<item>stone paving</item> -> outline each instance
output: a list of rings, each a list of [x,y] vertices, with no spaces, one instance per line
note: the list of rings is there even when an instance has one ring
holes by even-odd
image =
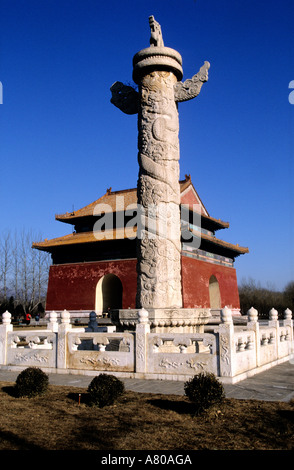
[[[294,398],[294,364],[292,361],[283,363],[249,378],[234,384],[224,384],[226,398],[249,399],[255,399],[269,401],[283,401],[287,402]],[[141,393],[168,394],[184,395],[184,382],[179,381],[159,380],[122,379],[125,384],[126,389]],[[63,374],[49,373],[49,383],[52,385],[60,385],[87,388],[93,377],[89,375]],[[0,381],[11,382],[15,381],[19,371],[11,371],[0,368]]]

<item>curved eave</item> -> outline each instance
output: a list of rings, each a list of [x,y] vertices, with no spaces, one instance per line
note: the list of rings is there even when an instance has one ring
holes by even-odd
[[[80,223],[78,222],[85,224],[88,220],[90,223],[94,223],[93,220],[93,216],[95,222],[95,216],[93,213],[91,214],[78,215],[74,214],[74,215],[71,214],[63,216],[64,215],[55,215],[55,220],[61,222],[66,223],[72,225],[77,225]]]
[[[41,242],[36,242],[32,244],[32,247],[39,250],[52,253],[57,248],[82,244],[102,242],[102,241],[117,240],[129,239],[131,240],[136,238],[136,231],[131,227],[127,228],[107,231],[98,234],[93,232],[75,233],[49,240],[45,240]],[[219,252],[220,250],[226,254],[226,256],[234,258],[242,254],[250,253],[249,252],[248,248],[237,245],[234,245],[206,234],[190,230],[193,236],[198,239],[200,238],[206,245],[210,245],[211,251],[215,251]]]
[[[228,242],[226,242],[215,237],[192,230],[190,230],[190,231],[194,237],[198,239],[200,238],[208,244],[213,245],[218,248],[223,250],[228,253],[227,254],[228,257],[236,257],[243,254],[249,253],[249,249],[246,247],[242,247],[237,244],[235,245]]]
[[[93,223],[93,219],[95,219],[95,215],[92,211],[92,213],[80,214],[73,213],[66,215],[55,215],[55,220],[73,225],[78,225],[78,223],[83,221],[84,224],[87,219],[91,223]],[[223,229],[229,228],[229,222],[225,222],[219,219],[212,218],[212,217],[201,214],[201,225],[205,228],[211,231],[215,231]],[[116,211],[109,211],[109,213],[116,213]],[[98,214],[97,217],[98,219]]]
[[[60,237],[52,239],[39,242],[34,242],[31,247],[43,251],[51,252],[56,248],[60,247],[90,243],[95,243],[103,241],[115,240],[132,239],[136,239],[136,232],[133,231],[132,227],[129,228],[113,230],[97,233],[95,234],[92,230],[91,232],[75,233]]]
[[[113,191],[108,190],[102,197],[88,205],[76,211],[68,212],[64,214],[55,214],[55,220],[66,223],[73,224],[77,223],[79,220],[83,220],[86,218],[91,218],[100,215],[95,213],[99,204],[104,213],[114,213],[120,211],[124,211],[128,209],[134,208],[137,204],[137,188],[132,188],[128,190]]]
[[[203,227],[207,224],[207,229],[208,227],[213,231],[228,228],[229,228],[229,222],[226,222],[219,219],[216,219],[210,216],[201,215],[202,222]],[[204,222],[206,223],[203,224],[203,221]]]

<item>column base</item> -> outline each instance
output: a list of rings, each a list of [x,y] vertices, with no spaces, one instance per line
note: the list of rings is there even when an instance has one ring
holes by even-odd
[[[211,317],[210,309],[200,308],[149,308],[148,310],[148,322],[150,325],[150,332],[155,333],[166,333],[170,332],[179,333],[200,333],[204,332],[204,325],[208,323]],[[124,330],[134,329],[138,323],[138,311],[141,309],[122,309],[112,313],[112,321],[120,328]]]

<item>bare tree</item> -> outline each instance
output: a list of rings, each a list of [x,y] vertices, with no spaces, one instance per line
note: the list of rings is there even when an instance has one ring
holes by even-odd
[[[285,296],[287,301],[287,304],[289,304],[289,308],[293,311],[294,314],[294,281],[292,281],[288,283],[285,288],[284,293]]]
[[[33,311],[40,304],[45,302],[47,288],[49,268],[51,262],[50,255],[32,248],[32,242],[41,239],[40,234],[36,235],[30,230],[23,230],[12,234],[10,232],[6,234],[0,234],[0,304],[7,303],[8,297],[13,297],[14,301],[14,305],[21,305],[24,311]],[[11,307],[11,298],[10,300],[10,309]]]
[[[14,298],[17,304],[20,300],[19,291],[19,254],[18,237],[16,232],[15,232],[13,237],[12,248],[11,265],[12,263],[12,273],[11,286]]]
[[[8,290],[8,279],[11,267],[10,264],[11,245],[11,241],[10,232],[6,232],[0,240],[0,276],[2,296],[4,300],[7,300]]]
[[[249,281],[243,281],[239,287],[240,305],[242,313],[245,314],[252,306],[257,309],[261,318],[267,318],[271,307],[277,309],[281,318],[285,309],[288,308],[293,309],[294,295],[294,282],[289,283],[284,291],[278,291],[274,289],[274,287],[268,284],[267,287],[263,287],[258,283],[252,279],[247,280]]]

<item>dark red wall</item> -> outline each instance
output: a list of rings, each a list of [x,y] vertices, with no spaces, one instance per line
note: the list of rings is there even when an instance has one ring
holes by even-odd
[[[123,308],[135,308],[135,303],[137,284],[136,259],[124,260],[56,265],[50,267],[46,307],[46,311],[55,310],[95,310],[95,303],[96,285],[101,277],[109,273],[115,274],[120,278],[123,288]],[[182,256],[182,265],[183,307],[188,308],[199,307],[210,308],[209,291],[209,280],[212,275],[216,277],[219,283],[221,299],[221,307],[226,306],[239,309],[239,296],[235,269]]]
[[[50,267],[46,306],[46,310],[95,310],[95,302],[96,286],[100,278],[106,274],[111,273],[119,277],[122,283],[123,289],[123,308],[135,308],[135,300],[137,284],[136,263],[135,259],[129,260],[121,260],[105,262],[78,263],[74,264],[53,265]]]
[[[205,308],[210,308],[209,289],[209,280],[212,275],[214,275],[218,281],[220,290],[222,308],[226,306],[239,309],[240,307],[236,271],[234,268],[226,267],[224,266],[202,261],[188,257],[182,256],[182,274],[183,296],[183,306],[186,308],[200,307]]]

